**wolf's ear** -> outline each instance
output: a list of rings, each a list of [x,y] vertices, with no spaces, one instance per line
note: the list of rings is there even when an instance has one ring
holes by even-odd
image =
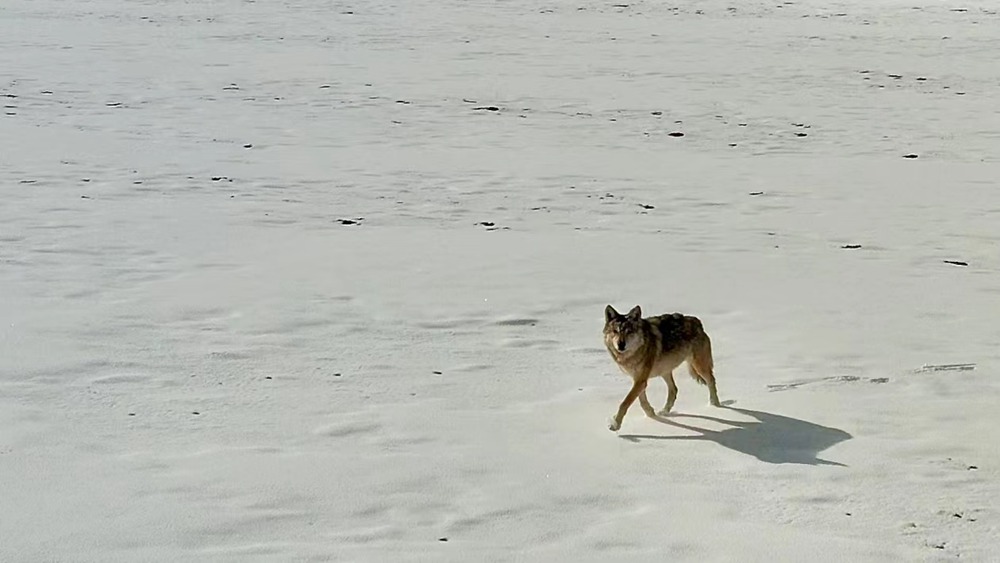
[[[640,307],[641,306],[637,305],[633,308],[632,308],[628,314],[628,318],[632,320],[640,320],[642,312]]]
[[[618,312],[609,304],[605,310],[605,316],[606,322],[610,322],[620,316]]]

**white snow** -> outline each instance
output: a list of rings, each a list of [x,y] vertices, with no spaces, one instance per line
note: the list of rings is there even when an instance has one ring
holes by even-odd
[[[1000,113],[996,56],[1000,22],[995,3],[885,0],[736,2],[407,0],[166,2],[9,0],[0,5],[0,465],[0,561],[696,561],[1000,561],[1000,347]],[[707,390],[679,370],[677,412],[665,422],[648,419],[635,404],[616,435],[605,424],[630,386],[602,347],[603,308],[697,314],[712,337],[723,409],[708,406]],[[662,407],[666,386],[652,382],[650,400]]]

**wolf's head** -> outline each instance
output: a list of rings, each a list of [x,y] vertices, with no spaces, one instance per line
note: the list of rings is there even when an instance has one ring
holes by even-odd
[[[637,305],[626,315],[621,315],[609,304],[605,310],[605,325],[603,330],[605,343],[608,349],[620,355],[628,355],[639,348],[644,342],[644,335],[642,328],[641,308]]]

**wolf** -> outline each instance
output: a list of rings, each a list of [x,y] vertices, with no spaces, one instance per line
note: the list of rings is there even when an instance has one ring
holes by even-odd
[[[696,381],[708,386],[710,402],[713,406],[720,406],[713,368],[711,341],[700,320],[696,317],[675,313],[643,318],[641,308],[637,305],[625,315],[620,314],[610,304],[605,308],[604,342],[612,358],[623,372],[632,377],[633,385],[609,423],[609,430],[618,431],[626,412],[637,397],[643,410],[649,417],[665,416],[673,407],[677,394],[677,387],[673,377],[673,370],[686,361],[691,375]],[[654,411],[646,395],[647,381],[653,377],[661,377],[666,381],[668,392],[665,406],[658,414]]]

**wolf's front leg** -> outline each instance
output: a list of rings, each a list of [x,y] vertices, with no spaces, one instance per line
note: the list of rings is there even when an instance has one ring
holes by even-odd
[[[638,398],[642,409],[647,416],[651,418],[656,418],[657,414],[655,410],[650,403],[648,399],[646,389],[642,389],[644,390],[639,394]]]
[[[641,377],[636,379],[631,389],[620,405],[616,414],[609,423],[609,429],[613,431],[619,430],[626,412],[639,395],[645,391],[647,381],[647,377]]]
[[[678,389],[673,377],[672,372],[668,372],[664,377],[668,388],[668,396],[664,407],[658,414],[665,417],[671,410],[676,400]]]

